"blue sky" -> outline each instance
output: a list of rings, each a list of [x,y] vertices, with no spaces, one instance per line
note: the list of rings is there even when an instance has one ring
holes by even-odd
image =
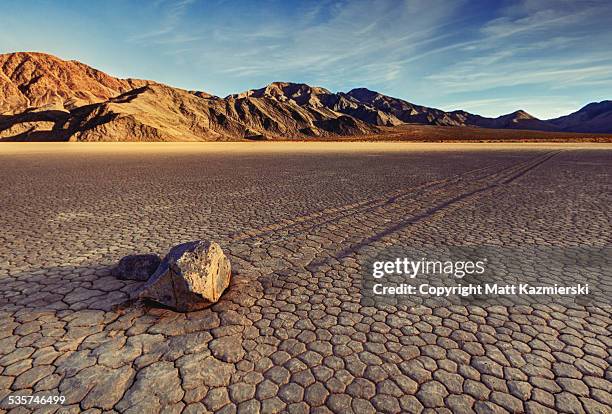
[[[557,0],[493,1],[300,1],[161,0],[142,2],[115,1],[95,2],[71,1],[3,1],[0,17],[0,52],[25,51],[42,51],[67,59],[76,59],[116,76],[152,79],[182,88],[202,90],[221,96],[261,86],[276,80],[302,82],[338,91],[363,86],[419,104],[450,110],[462,109],[492,117],[522,109],[544,119],[572,112],[588,102],[612,99],[612,1],[569,1]]]

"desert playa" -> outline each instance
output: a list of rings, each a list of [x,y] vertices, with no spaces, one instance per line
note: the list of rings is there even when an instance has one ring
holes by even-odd
[[[334,141],[327,142],[313,141],[279,141],[275,142],[155,142],[145,143],[123,142],[69,143],[32,142],[26,143],[1,143],[0,154],[58,154],[81,153],[85,154],[106,153],[122,154],[139,153],[153,154],[176,153],[206,154],[223,153],[227,154],[256,153],[260,154],[273,153],[346,153],[402,153],[451,151],[455,152],[511,150],[515,151],[548,150],[611,150],[612,144],[608,143],[582,142],[505,142],[488,143],[474,142],[398,142],[394,141],[370,142],[356,142]]]
[[[395,245],[428,248],[440,245],[494,245],[504,249],[534,244],[560,247],[609,245],[612,145],[604,144],[256,143],[25,143],[0,145],[0,388],[1,410],[19,410],[8,405],[6,395],[63,395],[67,400],[59,412],[142,412],[153,413],[246,412],[430,412],[447,408],[456,412],[608,412],[610,405],[610,371],[611,323],[609,306],[549,303],[515,306],[468,304],[442,305],[362,304],[360,289],[365,253]],[[125,254],[150,252],[164,254],[176,243],[199,239],[216,240],[232,261],[233,282],[217,304],[198,312],[180,313],[145,303],[127,303],[128,296],[140,283],[111,277],[111,267]],[[601,280],[599,286],[610,288],[610,278]]]

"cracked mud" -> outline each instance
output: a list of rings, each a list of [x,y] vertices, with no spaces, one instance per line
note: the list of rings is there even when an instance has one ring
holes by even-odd
[[[78,413],[339,412],[609,413],[612,399],[610,306],[551,303],[515,306],[469,304],[429,306],[389,305],[363,306],[360,299],[362,256],[371,248],[400,245],[424,249],[447,245],[489,245],[513,248],[529,245],[564,247],[610,245],[610,173],[612,149],[553,146],[448,146],[431,152],[426,145],[392,152],[374,145],[361,151],[326,151],[316,151],[233,152],[179,151],[60,151],[0,154],[0,231],[0,410],[13,413],[40,412]],[[173,244],[196,239],[217,240],[232,262],[233,284],[218,303],[203,311],[180,313],[125,301],[143,283],[111,277],[111,268],[123,255],[152,252],[164,255]],[[64,406],[10,406],[8,395],[65,395]]]

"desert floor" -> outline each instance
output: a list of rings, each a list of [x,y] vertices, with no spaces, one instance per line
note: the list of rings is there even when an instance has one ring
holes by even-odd
[[[610,245],[612,144],[213,143],[181,144],[0,144],[0,410],[59,412],[193,413],[210,411],[227,412],[425,412],[429,408],[456,412],[609,413],[612,402],[610,306],[548,303],[519,306],[465,304],[430,306],[387,305],[364,306],[359,296],[364,252],[387,246],[495,245],[505,249],[535,244],[559,247]],[[139,282],[118,281],[110,275],[111,266],[125,254],[155,252],[163,255],[173,244],[196,239],[217,240],[229,255],[234,271],[233,284],[218,304],[203,311],[181,314],[140,303],[124,304]],[[65,395],[65,406],[10,406],[8,395]]]

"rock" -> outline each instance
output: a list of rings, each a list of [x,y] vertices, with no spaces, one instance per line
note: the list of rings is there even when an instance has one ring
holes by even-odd
[[[126,279],[140,281],[147,281],[156,270],[162,261],[159,256],[155,254],[140,254],[138,255],[129,255],[122,258],[113,270],[113,275],[119,279],[126,280]]]
[[[139,298],[151,300],[181,312],[185,312],[202,309],[219,300],[220,296],[229,285],[231,274],[230,262],[217,243],[205,241],[194,241],[178,245],[171,249],[155,272],[148,281],[136,294]]]

